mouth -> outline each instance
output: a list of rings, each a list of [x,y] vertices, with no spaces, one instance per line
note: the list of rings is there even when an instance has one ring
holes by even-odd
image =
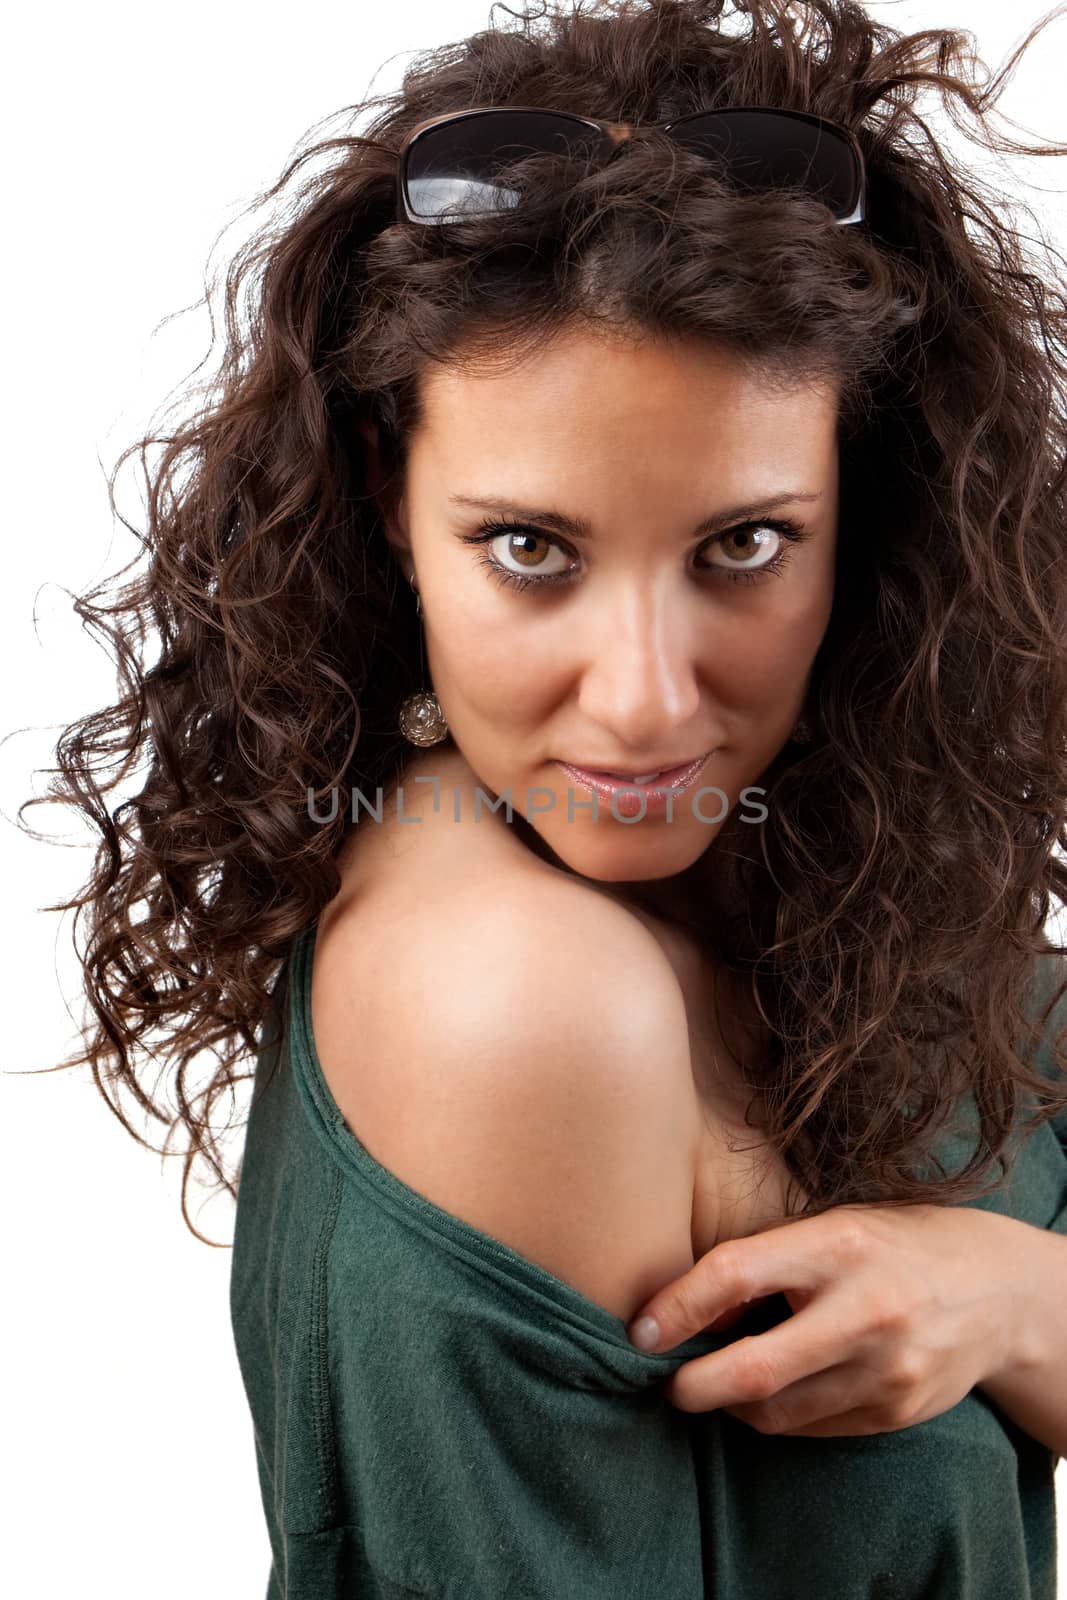
[[[610,770],[585,768],[560,760],[557,764],[585,785],[609,794],[622,790],[649,795],[655,795],[688,787],[699,775],[713,751],[709,750],[687,762],[654,772],[641,774],[628,774]]]

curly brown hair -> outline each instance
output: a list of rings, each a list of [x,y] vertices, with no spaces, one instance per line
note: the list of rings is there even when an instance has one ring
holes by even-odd
[[[88,1063],[108,1106],[143,1145],[120,1104],[123,1087],[170,1132],[187,1130],[181,1211],[193,1233],[185,1197],[196,1154],[235,1197],[210,1123],[216,1102],[243,1079],[289,948],[339,889],[338,857],[354,792],[394,781],[411,749],[396,729],[399,702],[421,686],[418,617],[368,489],[363,425],[376,425],[390,484],[399,485],[429,363],[510,362],[569,326],[709,339],[770,370],[840,383],[840,529],[833,613],[811,675],[818,733],[810,747],[787,743],[761,781],[773,795],[774,827],[723,827],[712,852],[730,917],[709,905],[705,944],[746,981],[769,1030],[759,1071],[769,1138],[818,1211],[845,1202],[953,1203],[989,1192],[1020,1105],[1034,1095],[1033,1127],[1067,1107],[1067,1085],[1034,1070],[1036,986],[1054,899],[1064,902],[1067,775],[1067,501],[1064,458],[1065,284],[1034,215],[960,166],[919,115],[920,91],[930,89],[995,152],[1064,154],[993,134],[988,116],[1019,57],[1059,8],[1037,24],[994,80],[962,30],[897,31],[842,0],[592,0],[530,14],[420,55],[363,131],[307,144],[255,204],[286,203],[234,257],[225,279],[225,346],[216,377],[185,422],[127,447],[108,481],[139,450],[148,488],[143,570],[107,604],[96,587],[74,609],[114,642],[120,697],[64,730],[49,796],[80,808],[102,835],[84,893],[47,909],[88,914],[84,985],[96,1021],[72,1067]],[[545,157],[523,166],[523,204],[504,214],[425,228],[397,218],[397,147],[417,121],[467,105],[548,106],[639,125],[740,103],[819,113],[853,129],[867,163],[867,221],[841,228],[815,199],[733,191],[710,164],[655,131],[626,142],[606,164]],[[973,1092],[982,1135],[973,1160],[956,1176],[921,1172],[955,1092]],[[161,1055],[174,1072],[177,1118],[141,1080],[137,1056]],[[145,782],[110,815],[104,795],[145,758]],[[196,1094],[187,1074],[206,1047],[219,1066]],[[334,791],[341,800],[327,825],[312,818]],[[161,637],[155,664],[144,661],[147,625]],[[1046,257],[1026,252],[1029,223]]]

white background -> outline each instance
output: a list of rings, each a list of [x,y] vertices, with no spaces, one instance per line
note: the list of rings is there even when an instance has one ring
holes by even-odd
[[[207,352],[211,333],[204,308],[159,323],[199,299],[214,238],[275,177],[304,131],[329,113],[394,87],[413,53],[489,25],[489,0],[409,0],[397,7],[189,0],[177,10],[103,0],[94,6],[20,7],[8,17],[4,116],[6,505],[2,643],[5,693],[0,746],[0,828],[6,896],[2,927],[7,1049],[0,1081],[6,1305],[1,1358],[6,1376],[0,1501],[5,1509],[0,1588],[20,1600],[99,1592],[112,1600],[263,1599],[270,1562],[248,1415],[228,1322],[229,1248],[208,1249],[189,1234],[178,1211],[180,1161],[163,1162],[136,1144],[109,1112],[86,1072],[16,1077],[50,1067],[73,1051],[81,1005],[68,916],[38,910],[77,891],[90,868],[84,832],[54,807],[31,809],[27,824],[68,840],[66,849],[30,840],[12,825],[18,803],[44,784],[30,773],[50,763],[55,735],[76,716],[110,703],[115,679],[108,655],[80,628],[69,601],[133,554],[133,539],[109,513],[104,475]],[[869,8],[894,27],[968,27],[994,69],[1046,7],[930,0]],[[1037,139],[1067,140],[1061,83],[1067,62],[1067,18],[1046,30],[1001,103]],[[193,1191],[191,1209],[202,1232],[229,1245],[233,1205]],[[1013,162],[1013,170],[1048,192],[1067,187],[1063,160]],[[138,476],[128,464],[118,482],[119,507],[139,527]],[[1050,192],[1040,204],[1062,249],[1067,242],[1064,195]],[[242,225],[211,259],[223,271]]]

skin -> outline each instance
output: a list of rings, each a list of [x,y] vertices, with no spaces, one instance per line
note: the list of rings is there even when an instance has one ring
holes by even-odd
[[[722,825],[720,797],[709,793],[695,809],[691,791],[674,799],[673,814],[619,821],[602,797],[595,818],[574,786],[575,819],[568,819],[569,777],[553,759],[626,771],[651,771],[661,756],[684,757],[714,750],[697,785],[725,789],[733,809],[746,785],[756,785],[802,713],[812,665],[832,606],[838,505],[837,391],[831,382],[776,384],[747,370],[737,354],[700,342],[607,339],[597,332],[569,330],[509,371],[433,367],[422,380],[423,419],[411,439],[402,490],[384,498],[372,423],[364,426],[371,486],[405,577],[417,574],[429,677],[450,727],[450,743],[413,754],[413,767],[462,790],[461,824],[474,826],[473,789],[478,784],[495,796],[510,789],[519,836],[547,861],[648,909],[676,907]],[[496,512],[454,505],[454,496],[495,497],[588,520],[594,537],[547,536],[536,523],[478,546],[460,542]],[[762,501],[788,490],[796,497],[752,516],[794,519],[808,537],[796,544],[771,531],[758,534],[697,533],[700,520],[742,503]],[[572,582],[518,590],[502,585],[480,562],[490,556],[525,576],[571,571]],[[783,570],[736,583],[726,573],[755,569],[784,550]],[[556,804],[520,820],[533,790],[552,790]]]
[[[393,507],[380,500],[388,536],[407,577],[417,572],[431,680],[452,731],[451,743],[414,754],[404,773],[404,812],[414,815],[431,805],[427,786],[408,789],[409,774],[435,775],[459,793],[461,817],[472,819],[475,786],[522,801],[528,787],[549,786],[559,795],[555,809],[532,813],[527,843],[563,869],[624,895],[672,897],[705,858],[717,832],[680,803],[673,824],[652,816],[621,824],[607,807],[567,820],[567,777],[551,764],[554,756],[644,770],[660,755],[718,747],[703,778],[735,796],[759,779],[792,731],[831,610],[838,508],[837,397],[830,387],[768,387],[729,353],[698,345],[606,342],[586,333],[559,339],[509,374],[434,369],[424,384],[425,421],[412,440],[403,494]],[[683,1364],[664,1390],[683,1411],[723,1409],[762,1432],[814,1437],[871,1434],[910,1426],[947,1410],[978,1385],[1023,1429],[1061,1455],[1067,1448],[1062,1355],[1063,1249],[1043,1228],[971,1208],[850,1206],[723,1243],[640,1307],[662,1330],[650,1348],[668,1350],[703,1327],[730,1327],[741,1302],[784,1291],[797,1313],[770,1331]],[[557,557],[545,543],[533,546],[533,567],[580,566],[575,584],[519,592],[497,586],[459,535],[475,531],[479,514],[448,505],[454,493],[498,495],[588,518],[598,537]],[[802,521],[811,537],[791,549],[781,575],[743,584],[694,572],[696,522],[718,509],[790,487],[822,498],[777,509]],[[505,534],[495,545],[506,565],[521,565]],[[382,488],[368,428],[370,487]]]

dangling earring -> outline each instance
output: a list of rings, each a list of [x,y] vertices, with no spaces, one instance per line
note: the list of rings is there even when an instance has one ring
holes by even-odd
[[[428,747],[438,744],[448,736],[449,729],[437,697],[431,690],[426,689],[408,696],[402,703],[399,714],[399,728],[405,739],[417,746]],[[414,572],[409,580],[416,595],[417,615],[422,616],[421,597],[418,592],[417,580]],[[421,675],[425,680],[426,674],[425,658],[420,625],[420,658],[422,669]]]
[[[813,736],[810,726],[803,716],[797,720],[790,736],[792,741],[803,744],[811,742]]]

